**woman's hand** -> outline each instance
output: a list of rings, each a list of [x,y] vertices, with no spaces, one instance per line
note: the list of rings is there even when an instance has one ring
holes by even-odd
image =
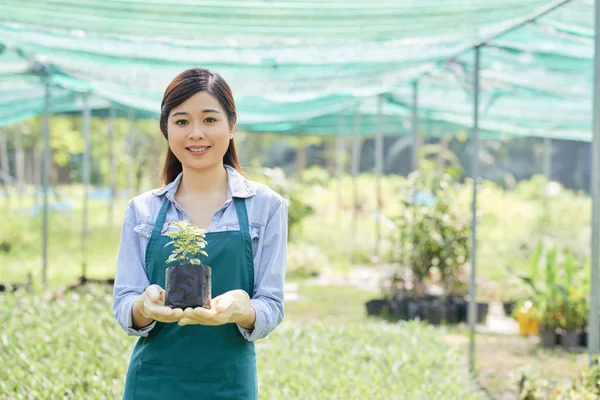
[[[195,324],[215,326],[230,323],[236,323],[241,325],[250,329],[247,325],[253,326],[254,322],[252,317],[255,315],[251,305],[249,296],[244,290],[233,290],[211,299],[211,309],[206,309],[202,307],[192,308],[188,308],[184,310],[184,315],[179,321],[180,326]],[[243,322],[252,319],[251,324]]]
[[[172,309],[165,306],[165,290],[157,285],[151,285],[146,288],[143,294],[136,299],[135,306],[141,315],[142,316],[147,319],[167,323],[177,322],[183,317],[183,310],[180,308],[176,308]]]

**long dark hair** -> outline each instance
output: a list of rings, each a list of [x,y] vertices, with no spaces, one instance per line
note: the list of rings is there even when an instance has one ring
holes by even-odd
[[[169,85],[165,91],[161,105],[160,128],[164,137],[168,140],[168,117],[172,109],[180,105],[196,93],[205,91],[215,97],[225,111],[229,123],[232,128],[237,120],[237,116],[235,104],[231,89],[225,80],[218,74],[203,68],[193,68],[180,73]],[[160,181],[166,185],[173,181],[182,171],[182,164],[173,153],[168,147]],[[246,176],[238,157],[233,139],[230,139],[229,146],[223,158],[223,163],[234,168],[243,175]]]

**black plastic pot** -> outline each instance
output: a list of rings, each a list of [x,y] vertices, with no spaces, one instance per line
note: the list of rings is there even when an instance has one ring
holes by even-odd
[[[407,314],[407,320],[422,319],[422,300],[420,299],[408,299],[406,304]]]
[[[186,265],[177,265],[166,269],[166,283],[165,287],[166,295],[165,306],[172,308],[180,308],[184,309],[189,307],[194,308],[199,307],[210,308],[211,292],[211,268],[206,265],[184,264]]]
[[[466,303],[462,297],[456,296],[447,296],[443,305],[443,319],[449,324],[457,324],[466,321]]]
[[[390,304],[387,300],[379,299],[371,300],[365,304],[367,309],[367,314],[370,316],[380,316],[388,314],[390,309]]]
[[[579,337],[580,333],[579,329],[574,331],[570,331],[564,332],[561,336],[561,346],[565,349],[570,350],[568,349],[576,348],[579,344]]]
[[[458,298],[457,297],[456,302],[458,309],[458,323],[465,323],[467,322],[468,314],[468,303],[462,298]]]
[[[511,317],[515,307],[516,303],[514,302],[504,302],[503,305],[504,312],[506,317]]]
[[[540,333],[540,340],[543,347],[547,348],[551,348],[555,346],[558,338],[556,333],[554,329],[541,329],[539,335]]]
[[[588,343],[588,335],[587,331],[581,331],[579,335],[579,345],[582,347],[587,347]]]
[[[489,308],[489,304],[485,303],[477,303],[477,322],[481,324],[485,323],[487,316]]]
[[[433,325],[437,325],[441,324],[442,320],[446,319],[447,311],[447,307],[445,303],[439,298],[432,298],[428,299],[424,299],[422,303],[421,315],[423,320]]]
[[[394,319],[407,320],[409,319],[407,306],[409,299],[401,293],[397,293],[391,301],[390,304],[390,316]]]

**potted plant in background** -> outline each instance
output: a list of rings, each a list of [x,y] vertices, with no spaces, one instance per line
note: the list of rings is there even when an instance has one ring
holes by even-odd
[[[527,275],[512,271],[529,288],[531,292],[527,299],[532,303],[531,310],[521,308],[517,314],[517,320],[522,322],[524,313],[528,313],[539,319],[539,333],[542,345],[547,347],[562,343],[564,347],[570,348],[578,344],[581,331],[587,323],[587,302],[584,294],[586,290],[585,271],[570,252],[566,252],[560,258],[556,245],[545,253],[541,241],[532,258],[529,275]],[[558,342],[557,330],[563,331],[563,335]]]
[[[200,255],[209,256],[204,250],[206,243],[204,232],[196,226],[186,221],[170,222],[170,225],[176,229],[165,234],[173,240],[164,246],[173,245],[173,251],[166,263],[176,263],[166,269],[165,285],[166,296],[165,305],[172,308],[190,308],[202,307],[210,309],[211,291],[211,267],[201,263]]]
[[[411,174],[407,186],[401,195],[404,199],[400,213],[391,219],[395,226],[392,241],[392,250],[390,258],[398,267],[383,284],[385,300],[388,301],[390,314],[399,319],[423,319],[435,325],[443,322],[458,322],[462,308],[467,309],[464,302],[465,290],[465,266],[469,257],[470,223],[468,213],[456,206],[454,201],[460,173],[456,168],[439,169],[438,164],[422,159],[419,171]],[[372,313],[385,308],[384,302],[370,301],[367,306],[368,312]]]
[[[587,325],[588,319],[588,306],[584,296],[574,287],[569,287],[563,294],[560,317],[560,327],[562,331],[560,344],[564,349],[571,349],[580,345],[580,337]]]

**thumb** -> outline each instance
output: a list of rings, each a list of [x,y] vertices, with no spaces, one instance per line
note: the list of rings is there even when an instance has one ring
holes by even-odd
[[[219,296],[216,307],[216,311],[219,312],[223,312],[227,310],[232,307],[233,301],[233,297],[231,296],[225,295],[223,296]]]
[[[162,289],[157,285],[151,285],[146,289],[146,293],[148,297],[153,303],[157,303],[160,301],[161,295],[161,291]]]

